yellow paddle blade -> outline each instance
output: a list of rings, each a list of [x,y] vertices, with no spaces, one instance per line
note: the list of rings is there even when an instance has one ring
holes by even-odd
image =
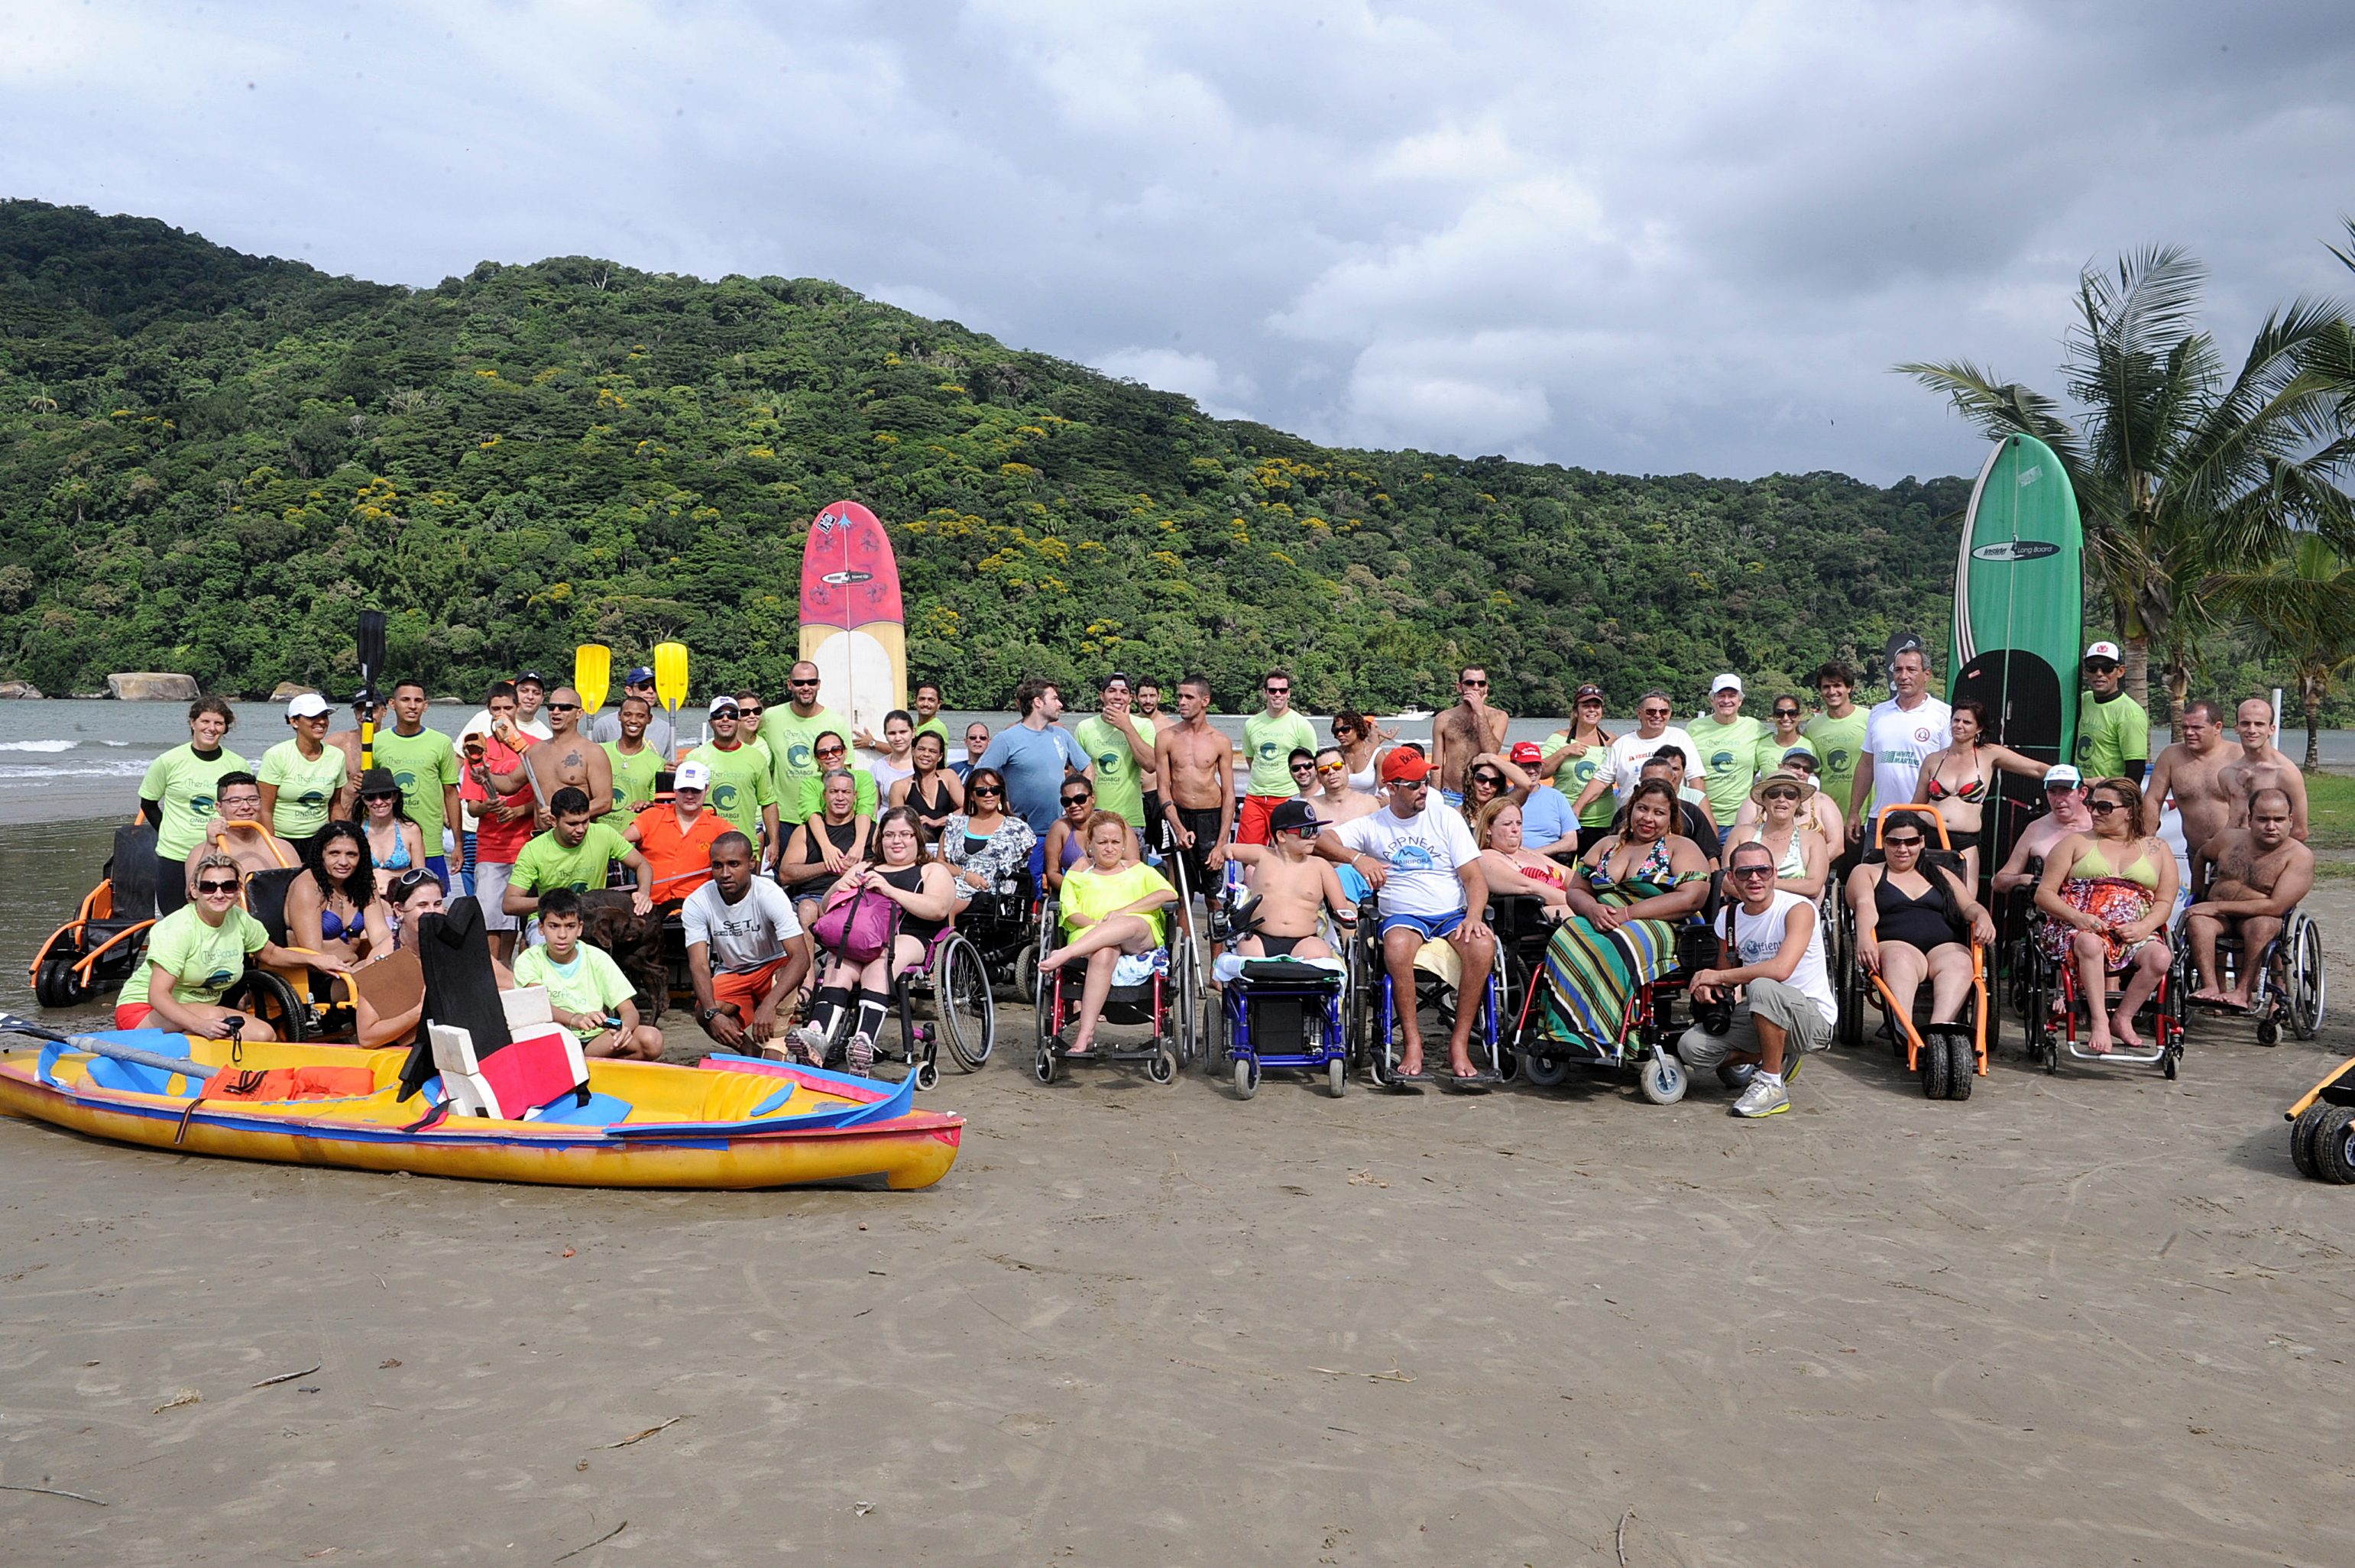
[[[602,645],[589,644],[577,646],[573,683],[581,699],[583,719],[599,711],[611,683],[612,656],[610,648]]]
[[[654,664],[657,699],[665,708],[675,715],[685,704],[688,688],[687,650],[685,644],[667,642],[656,645],[654,651]]]

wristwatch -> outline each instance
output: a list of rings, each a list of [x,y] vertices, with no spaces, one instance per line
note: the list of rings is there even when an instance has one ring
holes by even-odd
[[[716,1006],[709,1008],[698,1008],[696,1011],[696,1016],[699,1024],[708,1024],[716,1015],[719,1009]]]

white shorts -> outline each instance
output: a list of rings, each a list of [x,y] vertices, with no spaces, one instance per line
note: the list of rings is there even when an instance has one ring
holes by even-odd
[[[492,932],[516,932],[521,928],[523,917],[504,912],[504,896],[511,879],[514,863],[482,860],[478,859],[475,869],[475,895],[481,909],[485,930]]]

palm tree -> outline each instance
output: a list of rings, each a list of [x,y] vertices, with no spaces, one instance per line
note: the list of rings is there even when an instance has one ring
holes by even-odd
[[[2156,657],[2169,699],[2169,723],[2185,700],[2212,612],[2195,590],[2205,579],[2286,555],[2302,523],[2347,546],[2355,522],[2331,475],[2355,453],[2355,442],[2334,418],[2345,386],[2331,368],[2346,359],[2344,311],[2334,302],[2300,298],[2265,318],[2236,374],[2231,372],[2211,336],[2196,326],[2202,268],[2180,250],[2166,246],[2122,257],[2113,275],[2089,268],[2080,277],[2076,321],[2068,332],[2061,373],[2073,418],[2058,400],[1966,362],[1903,364],[1895,368],[1947,396],[1956,410],[1993,438],[2026,432],[2051,445],[2070,475],[2085,524],[2089,556],[2125,645],[2127,687],[2147,707],[2150,662]]]
[[[2202,587],[2202,595],[2244,618],[2261,656],[2277,658],[2290,665],[2307,719],[2307,744],[2303,767],[2311,773],[2319,767],[2318,734],[2320,710],[2337,677],[2355,667],[2355,569],[2319,538],[2308,532],[2296,538],[2288,552],[2254,571],[2213,574]]]

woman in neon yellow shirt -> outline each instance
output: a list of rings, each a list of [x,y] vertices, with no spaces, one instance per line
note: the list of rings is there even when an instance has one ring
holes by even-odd
[[[1052,971],[1082,958],[1087,961],[1075,1038],[1065,1056],[1086,1056],[1120,956],[1150,953],[1167,940],[1167,908],[1176,901],[1176,891],[1151,867],[1126,859],[1130,831],[1124,817],[1100,810],[1088,821],[1084,834],[1089,860],[1065,876],[1060,891],[1060,918],[1068,944],[1039,962],[1041,971]]]

